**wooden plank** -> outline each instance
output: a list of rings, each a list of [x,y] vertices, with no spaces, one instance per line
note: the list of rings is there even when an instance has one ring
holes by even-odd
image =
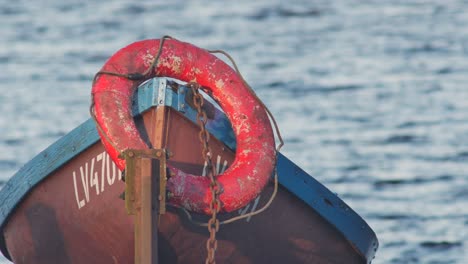
[[[153,169],[151,168],[159,168],[159,161],[143,157],[136,159],[135,164],[135,185],[134,185],[136,193],[135,200],[135,227],[135,263],[144,264],[158,264],[158,259],[157,252],[158,247],[157,238],[157,221],[158,217],[157,200],[153,198],[158,196],[158,189],[155,183],[159,180],[159,170],[156,175],[152,173]]]
[[[135,211],[135,263],[142,264],[158,264],[158,228],[159,206],[159,194],[160,196],[159,182],[162,175],[159,168],[162,164],[159,160],[149,158],[155,149],[163,149],[165,142],[167,114],[166,106],[159,106],[155,109],[151,110],[153,117],[151,121],[150,132],[151,141],[154,149],[152,150],[142,150],[141,153],[147,153],[149,156],[141,155],[135,161],[134,187],[135,201],[134,205]],[[156,158],[162,156],[165,152],[156,150]]]

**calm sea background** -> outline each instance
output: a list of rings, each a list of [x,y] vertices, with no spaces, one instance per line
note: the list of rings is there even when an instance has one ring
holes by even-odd
[[[364,0],[318,1],[243,0],[239,1],[93,1],[74,0],[14,1],[0,0],[0,181],[2,185],[25,163],[53,142],[87,119],[92,78],[109,56],[122,47],[137,40],[160,37],[166,34],[205,48],[226,50],[235,58],[243,74],[276,117],[286,142],[283,153],[341,197],[370,224],[377,234],[381,245],[373,263],[468,263],[468,1]],[[0,263],[9,263],[2,257]]]

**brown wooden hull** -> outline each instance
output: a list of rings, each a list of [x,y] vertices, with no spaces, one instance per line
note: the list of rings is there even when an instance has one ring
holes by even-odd
[[[134,249],[133,217],[127,214],[123,201],[119,196],[124,192],[125,184],[99,141],[89,148],[61,167],[32,189],[11,215],[3,229],[6,247],[11,258],[16,263],[133,263]],[[263,213],[234,223],[221,226],[217,236],[218,244],[216,259],[218,263],[366,263],[364,257],[331,225],[305,203],[280,185],[277,196],[271,206]],[[201,174],[203,165],[198,137],[198,128],[189,120],[170,108],[165,111],[165,120],[163,133],[157,129],[156,107],[142,115],[144,122],[139,121],[142,134],[151,142],[162,136],[164,145],[171,153],[168,162],[188,172]],[[206,241],[208,234],[206,227],[200,227],[189,221],[185,214],[178,209],[169,207],[167,213],[160,218],[159,229],[159,255],[160,263],[202,263],[206,256]],[[215,159],[221,171],[225,162],[230,165],[235,154],[217,140],[212,138],[211,143]],[[251,202],[246,208],[222,217],[227,218],[248,212],[261,207],[268,201],[273,189],[273,183],[270,183],[257,200]],[[208,217],[195,214],[194,220],[206,222]]]

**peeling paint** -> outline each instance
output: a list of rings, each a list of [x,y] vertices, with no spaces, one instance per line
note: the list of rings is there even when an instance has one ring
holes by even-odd
[[[193,69],[192,67],[192,72],[197,75],[202,73],[202,71],[198,68],[194,67]]]
[[[174,56],[170,56],[164,60],[161,60],[160,65],[158,62],[158,66],[159,65],[171,71],[172,71],[173,74],[178,75],[182,72],[182,58],[181,58],[177,56],[173,55]],[[169,62],[172,61],[172,63]]]
[[[224,89],[224,81],[220,79],[215,82],[216,87],[221,88],[219,89]]]
[[[153,54],[150,53],[150,50],[147,50],[147,53],[142,57],[144,65],[147,67],[150,67],[154,60],[154,58]]]

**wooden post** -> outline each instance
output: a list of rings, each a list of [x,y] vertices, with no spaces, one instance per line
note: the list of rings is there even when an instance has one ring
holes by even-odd
[[[165,196],[166,174],[166,152],[163,146],[165,133],[166,111],[165,106],[159,106],[153,110],[155,117],[152,122],[150,133],[153,144],[153,149],[138,150],[130,149],[124,151],[123,156],[126,160],[126,187],[125,196],[127,212],[134,215],[135,260],[135,264],[158,264],[158,225],[159,215],[165,213]]]
[[[159,196],[159,161],[150,159],[150,158],[141,157],[136,159],[135,168],[135,210],[135,263],[142,264],[158,264],[158,239],[157,235],[158,213],[158,207],[159,205],[157,197]],[[153,170],[153,168],[158,168],[158,170]],[[151,172],[156,171],[156,173]]]
[[[158,220],[160,208],[159,193],[160,195],[160,185],[164,186],[160,181],[161,179],[165,180],[165,150],[149,150],[129,150],[125,151],[124,155],[126,159],[126,205],[128,213],[134,215],[135,264],[158,264]]]

